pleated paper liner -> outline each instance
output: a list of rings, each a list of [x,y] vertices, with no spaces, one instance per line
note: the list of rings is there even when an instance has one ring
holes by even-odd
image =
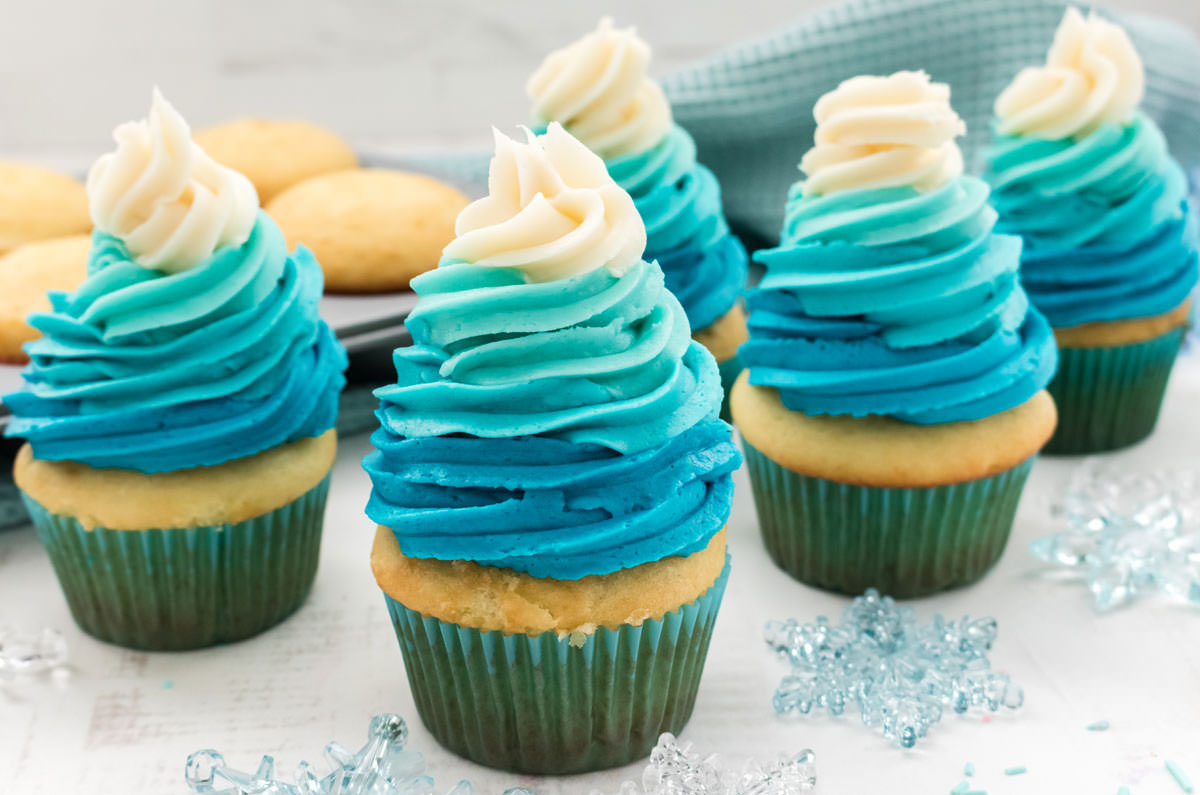
[[[704,663],[730,567],[728,556],[722,573],[708,590],[693,602],[639,626],[623,625],[617,630],[599,628],[580,643],[550,631],[534,636],[473,629],[422,615],[385,595],[418,711],[426,727],[443,746],[472,761],[495,768],[530,774],[554,775],[580,773],[623,765],[647,756],[662,732],[680,733],[692,713]]]
[[[869,587],[898,598],[917,597],[977,581],[997,562],[1009,538],[1020,495],[1034,459],[991,477],[948,485],[923,488],[880,488],[851,485],[796,473],[773,461],[742,439],[764,544],[774,563],[799,581],[817,587],[859,596]]]
[[[1179,328],[1158,337],[1130,345],[1096,348],[1060,348],[1058,372],[1048,388],[1057,405],[1059,418],[1058,427],[1044,451],[1055,454],[1089,454],[1113,450],[1134,444],[1148,437],[1155,427],[1171,371],[1185,334],[1185,328]]]
[[[89,635],[121,646],[147,650],[183,650],[242,640],[272,627],[294,612],[306,598],[316,574],[329,475],[323,481],[295,500],[268,513],[241,522],[189,528],[135,530],[85,529],[72,518],[53,514],[27,495],[22,495],[40,539],[48,554],[75,621]]]

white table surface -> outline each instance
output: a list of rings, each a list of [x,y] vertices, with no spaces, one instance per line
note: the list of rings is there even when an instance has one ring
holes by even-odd
[[[1175,759],[1200,783],[1200,612],[1163,603],[1143,603],[1106,615],[1095,614],[1085,589],[1046,578],[1026,551],[1029,540],[1053,529],[1046,507],[1077,461],[1044,459],[1036,465],[1022,503],[1013,538],[1001,562],[979,585],[915,602],[919,613],[995,615],[1001,631],[992,658],[996,668],[1010,672],[1026,691],[1025,707],[984,720],[978,715],[945,718],[915,750],[901,751],[862,726],[855,716],[778,720],[769,699],[785,667],[767,651],[760,632],[766,619],[837,614],[848,600],[799,585],[771,566],[758,538],[752,501],[742,472],[729,533],[734,566],[693,719],[682,737],[703,749],[742,758],[810,747],[816,750],[821,794],[945,793],[961,779],[965,761],[976,764],[975,785],[992,793],[1113,793],[1124,783],[1137,795],[1174,795],[1181,791],[1164,770],[1164,759]],[[465,776],[484,794],[526,784],[539,793],[585,793],[595,786],[614,793],[622,779],[639,777],[643,765],[572,778],[536,779],[487,770],[442,751],[419,723],[404,675],[399,650],[367,562],[373,526],[362,512],[370,484],[358,464],[370,444],[362,435],[342,442],[326,519],[322,561],[312,596],[293,618],[259,637],[227,647],[175,654],[132,652],[93,640],[76,629],[31,528],[0,532],[0,623],[61,628],[71,648],[70,677],[62,683],[40,676],[0,686],[0,793],[184,793],[183,766],[188,752],[213,746],[242,769],[252,769],[266,752],[289,774],[302,758],[324,765],[320,750],[330,738],[357,749],[371,715],[394,710],[409,719],[412,745],[425,752],[440,793]],[[1191,358],[1177,370],[1156,437],[1115,458],[1133,468],[1197,465],[1200,364]],[[1087,732],[1085,726],[1102,718],[1112,722],[1108,732]],[[1004,777],[1004,767],[1027,765],[1026,776]]]

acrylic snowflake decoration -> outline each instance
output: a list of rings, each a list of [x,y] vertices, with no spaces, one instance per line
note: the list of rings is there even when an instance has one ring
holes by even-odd
[[[0,627],[0,681],[10,679],[19,674],[35,674],[58,669],[66,663],[67,655],[66,641],[61,633],[51,628],[46,628],[35,634],[24,633],[11,628]]]
[[[1034,557],[1075,572],[1086,582],[1099,611],[1125,604],[1146,593],[1159,593],[1177,601],[1200,607],[1200,476],[1194,471],[1162,471],[1154,473],[1120,473],[1093,460],[1087,461],[1074,473],[1062,503],[1052,507],[1052,513],[1065,520],[1066,529],[1031,542],[1030,550]]]
[[[702,757],[692,751],[691,744],[680,744],[674,735],[664,732],[653,750],[643,773],[641,787],[629,780],[622,785],[619,795],[801,795],[815,791],[816,777],[813,752],[806,749],[793,755],[780,755],[774,763],[764,765],[754,761],[747,762],[738,772],[728,768],[716,754]],[[590,795],[604,795],[595,789]]]
[[[326,745],[325,754],[333,769],[320,779],[307,762],[300,763],[294,785],[275,778],[273,758],[265,755],[255,773],[242,772],[229,767],[218,752],[210,750],[198,751],[188,757],[184,776],[192,792],[219,795],[434,795],[434,780],[425,774],[424,759],[420,753],[406,748],[408,729],[403,719],[393,713],[375,716],[370,723],[367,743],[355,754],[335,742]],[[447,795],[470,795],[472,788],[468,781],[462,780]]]
[[[936,614],[928,625],[918,624],[913,608],[901,607],[872,589],[845,609],[840,625],[820,616],[815,623],[801,624],[795,620],[767,623],[766,642],[792,665],[792,673],[783,679],[772,700],[778,714],[807,713],[824,708],[834,716],[856,707],[864,724],[878,730],[904,748],[913,747],[948,710],[961,714],[973,710],[1017,709],[1023,704],[1023,691],[1005,674],[991,670],[988,654],[997,636],[997,623],[992,617],[949,621]]]

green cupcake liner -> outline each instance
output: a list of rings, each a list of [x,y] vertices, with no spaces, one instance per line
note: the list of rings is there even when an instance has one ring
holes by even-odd
[[[552,631],[533,636],[472,629],[420,614],[385,596],[419,715],[433,736],[446,748],[479,764],[520,773],[554,775],[586,772],[623,765],[647,756],[663,732],[680,733],[692,713],[706,655],[730,568],[728,556],[722,573],[702,596],[657,620],[647,620],[641,626],[623,625],[617,630],[599,628],[579,644]]]
[[[1139,442],[1151,434],[1156,424],[1171,370],[1185,335],[1185,328],[1179,328],[1158,337],[1131,345],[1097,348],[1060,348],[1058,371],[1048,388],[1058,407],[1058,427],[1044,451],[1054,454],[1088,454],[1113,450]]]
[[[732,424],[732,417],[730,411],[730,392],[736,379],[744,367],[739,356],[735,354],[733,357],[722,362],[718,362],[718,369],[723,390],[723,397],[720,412],[720,418]]]
[[[242,640],[274,626],[295,611],[305,599],[315,578],[329,480],[328,474],[319,484],[289,504],[243,522],[188,528],[133,530],[85,529],[73,518],[53,514],[26,494],[22,495],[40,540],[46,549],[75,621],[89,635],[121,646],[147,650],[183,650]]]
[[[799,581],[819,588],[857,595],[872,587],[898,598],[912,598],[976,582],[997,562],[1007,543],[1024,482],[1032,467],[1034,458],[995,476],[949,485],[920,488],[884,488],[857,486],[799,474],[778,464],[743,440],[746,460],[765,548],[776,564]]]

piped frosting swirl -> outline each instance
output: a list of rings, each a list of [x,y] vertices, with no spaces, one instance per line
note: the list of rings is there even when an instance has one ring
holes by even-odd
[[[91,215],[96,228],[121,240],[139,265],[176,273],[196,266],[223,246],[239,246],[248,239],[258,215],[258,199],[254,187],[245,176],[216,162],[193,142],[186,122],[155,88],[148,118],[119,125],[114,133],[117,150],[98,158],[90,170],[87,183]]]
[[[1031,135],[1046,139],[1059,139],[1084,136],[1103,124],[1126,125],[1131,122],[1144,93],[1144,70],[1140,57],[1123,28],[1091,12],[1086,18],[1078,9],[1070,7],[1058,27],[1044,66],[1024,68],[998,98],[994,107],[1002,135]]]
[[[536,120],[542,123],[559,121],[589,148],[605,159],[642,152],[656,145],[672,126],[670,107],[660,87],[647,76],[651,50],[632,28],[617,29],[610,18],[603,18],[596,30],[568,46],[550,54],[527,83],[526,91],[533,100]]]
[[[640,259],[612,269],[613,255],[590,252],[587,267],[567,267],[560,278],[531,278],[525,259],[543,264],[544,245],[529,246],[529,235],[500,233],[530,205],[515,186],[565,183],[593,198],[578,197],[578,206],[602,206],[610,193],[624,194],[605,173],[601,161],[556,124],[546,134],[521,145],[498,135],[492,187],[502,195],[464,210],[464,237],[491,229],[487,246],[451,244],[438,268],[413,280],[419,300],[407,323],[415,344],[395,351],[396,383],[378,389],[380,429],[371,437],[376,449],[363,463],[374,484],[367,515],[393,530],[405,555],[446,560],[466,559],[562,580],[607,573],[672,555],[686,555],[701,549],[727,521],[732,490],[730,473],[740,462],[726,425],[716,418],[722,393],[715,361],[691,336],[682,307],[664,287],[661,269]],[[645,235],[635,211],[632,225],[613,226],[602,250],[641,251]],[[522,178],[510,165],[527,161],[536,165]]]

